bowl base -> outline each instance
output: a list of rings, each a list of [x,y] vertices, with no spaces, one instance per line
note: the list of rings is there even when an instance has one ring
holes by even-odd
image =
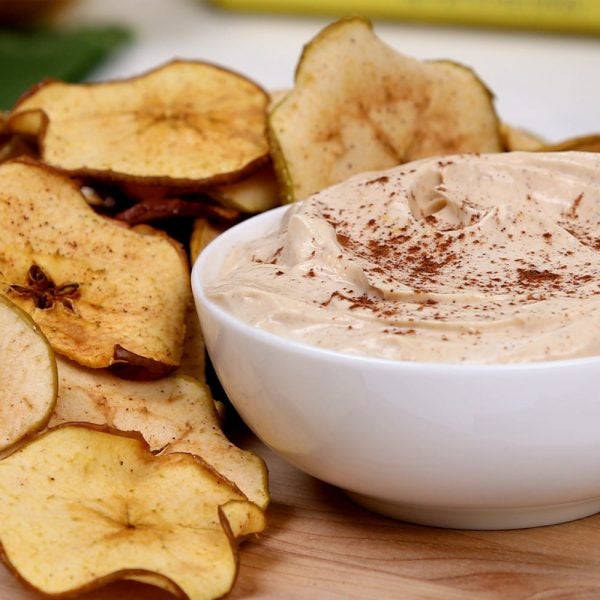
[[[389,517],[418,524],[437,527],[457,529],[488,530],[518,529],[557,524],[582,518],[600,512],[600,498],[594,498],[583,501],[555,505],[515,508],[491,508],[487,509],[442,507],[423,507],[387,501],[352,492],[345,492],[353,501],[367,509]]]

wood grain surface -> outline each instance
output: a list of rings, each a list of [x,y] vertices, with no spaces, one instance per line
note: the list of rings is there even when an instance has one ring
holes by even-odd
[[[525,530],[486,532],[447,530],[412,525],[377,516],[351,503],[343,493],[300,472],[274,455],[239,424],[232,436],[239,445],[256,450],[265,458],[269,466],[272,500],[268,513],[268,529],[257,538],[244,543],[241,549],[240,570],[236,585],[228,599],[330,600],[363,599],[421,599],[442,600],[505,599],[550,600],[574,598],[579,600],[600,599],[600,515],[561,525]],[[167,600],[173,596],[140,584],[114,583],[102,589],[81,595],[81,600]],[[42,596],[26,589],[0,566],[0,600],[39,600]]]

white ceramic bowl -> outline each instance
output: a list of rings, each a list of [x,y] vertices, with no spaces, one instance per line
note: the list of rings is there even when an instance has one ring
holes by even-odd
[[[193,290],[210,357],[224,389],[241,416],[260,439],[288,461],[309,474],[346,490],[356,501],[373,510],[405,520],[438,526],[483,529],[520,528],[561,522],[600,512],[600,357],[554,362],[491,366],[412,363],[344,355],[286,339],[247,325],[209,300],[202,289],[214,279],[223,258],[234,244],[264,235],[278,224],[285,208],[280,208],[253,218],[227,231],[205,249],[192,271]]]

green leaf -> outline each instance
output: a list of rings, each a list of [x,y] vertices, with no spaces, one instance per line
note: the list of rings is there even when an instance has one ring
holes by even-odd
[[[81,81],[106,57],[131,39],[129,30],[119,27],[88,27],[65,31],[45,29],[21,30],[0,30],[0,109],[9,110],[24,91],[44,78],[53,78],[71,82]]]

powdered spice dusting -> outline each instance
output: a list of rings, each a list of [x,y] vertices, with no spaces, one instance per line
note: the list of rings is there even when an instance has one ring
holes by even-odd
[[[427,159],[384,172],[356,177],[291,207],[277,232],[237,249],[224,264],[221,281],[210,290],[210,295],[247,322],[281,335],[344,352],[401,360],[491,363],[537,361],[600,355],[600,155],[584,153],[509,153],[494,155],[463,155],[442,159]]]

